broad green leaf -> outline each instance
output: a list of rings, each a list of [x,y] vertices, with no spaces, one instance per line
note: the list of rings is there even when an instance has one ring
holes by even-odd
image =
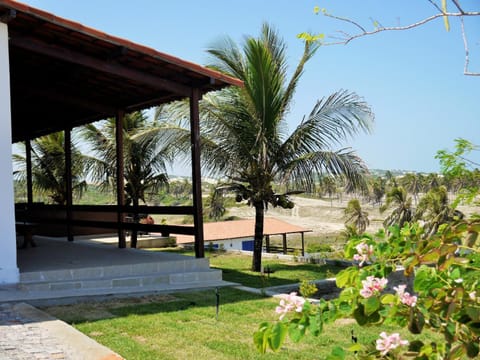
[[[380,302],[378,298],[379,297],[373,296],[369,298],[368,298],[366,302],[365,303],[365,315],[369,316],[371,315],[378,310],[380,306]]]
[[[452,348],[448,354],[447,359],[449,360],[453,360],[462,359],[465,354],[466,354],[466,350],[463,344],[460,344]]]
[[[306,331],[306,327],[304,323],[302,323],[297,319],[291,321],[288,327],[288,333],[293,342],[299,342],[304,336]]]
[[[344,360],[346,355],[346,354],[344,349],[337,346],[333,348],[331,354],[330,354],[327,356],[326,360]]]
[[[474,333],[479,336],[480,336],[480,321],[472,321],[467,324],[467,325],[473,333]]]
[[[354,310],[353,315],[355,319],[360,326],[366,325],[368,323],[368,319],[365,315],[364,312],[364,308],[362,304],[358,304],[358,307]]]
[[[395,295],[391,294],[386,294],[382,296],[381,301],[382,304],[392,304],[396,302],[397,298]]]
[[[281,322],[277,322],[271,329],[269,334],[268,341],[270,347],[273,351],[277,351],[281,346],[284,342],[287,334],[287,325]]]
[[[259,326],[259,330],[254,333],[253,337],[253,341],[255,345],[255,346],[260,353],[264,354],[266,351],[268,343],[267,339],[267,335],[270,325],[269,323],[264,322]]]
[[[337,287],[342,288],[353,285],[354,280],[358,274],[359,270],[354,267],[350,267],[346,269],[339,272],[336,276],[336,283]]]
[[[479,354],[479,346],[478,342],[476,342],[472,341],[466,345],[467,356],[470,358],[476,358]]]

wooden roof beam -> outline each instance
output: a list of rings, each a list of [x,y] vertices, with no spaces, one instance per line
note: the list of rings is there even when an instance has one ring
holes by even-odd
[[[18,36],[12,34],[10,40],[10,45],[47,56],[93,69],[97,71],[119,76],[161,90],[167,90],[171,92],[182,96],[187,97],[191,94],[191,88],[187,86],[153,75],[142,72],[117,63],[109,62],[87,55],[81,52],[65,48],[50,44],[33,37],[25,36]]]
[[[12,20],[16,18],[16,14],[17,14],[16,10],[12,9],[9,9],[3,13],[0,14],[0,22],[7,24]]]

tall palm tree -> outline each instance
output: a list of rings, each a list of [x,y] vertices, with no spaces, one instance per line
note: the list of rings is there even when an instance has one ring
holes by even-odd
[[[416,173],[407,173],[401,180],[403,186],[408,192],[412,194],[414,199],[415,205],[417,205],[418,195],[421,189],[421,184],[419,180],[419,178]]]
[[[444,186],[439,186],[437,187],[433,187],[420,201],[415,216],[417,220],[422,220],[425,222],[424,227],[426,236],[430,236],[434,235],[442,224],[449,223],[457,219],[463,219],[464,214],[449,205],[447,188]]]
[[[166,173],[166,165],[173,159],[173,154],[163,141],[162,134],[155,121],[150,121],[144,112],[134,112],[124,116],[123,124],[124,164],[124,174],[126,203],[137,207],[142,202],[146,204],[148,192],[155,193],[162,187],[168,185],[168,177]],[[91,146],[93,154],[89,161],[89,166],[93,179],[108,189],[115,185],[116,161],[115,119],[108,119],[100,123],[94,123],[86,125],[83,130],[83,136]],[[131,247],[136,247],[137,235],[133,230],[131,240]],[[139,222],[139,214],[134,212],[134,222]]]
[[[318,50],[318,44],[306,41],[301,60],[288,79],[286,48],[285,43],[270,26],[265,24],[258,38],[247,37],[242,48],[229,39],[207,50],[213,58],[212,68],[243,80],[243,88],[228,88],[223,91],[206,95],[201,105],[201,121],[203,166],[212,174],[228,176],[228,188],[237,192],[237,198],[247,201],[255,210],[255,229],[252,271],[260,271],[263,240],[264,215],[269,206],[294,207],[289,197],[290,193],[279,194],[274,190],[275,184],[287,185],[288,190],[294,188],[309,192],[314,192],[316,180],[323,175],[343,177],[352,183],[359,183],[367,170],[362,160],[350,149],[331,150],[331,145],[339,145],[360,131],[369,131],[373,120],[373,115],[368,105],[355,94],[347,91],[339,91],[318,101],[310,112],[289,135],[287,127],[287,115],[292,104],[292,99],[306,64]],[[173,111],[174,116],[182,115]]]
[[[408,196],[407,192],[404,188],[400,186],[396,186],[391,189],[387,194],[385,203],[380,209],[381,214],[393,205],[394,207],[390,215],[386,217],[383,224],[386,229],[393,225],[397,225],[401,228],[407,223],[411,221],[413,217],[412,198]]]
[[[363,234],[370,222],[368,218],[368,213],[361,208],[361,205],[358,199],[351,199],[348,203],[344,211],[346,217],[345,225],[349,225],[353,227],[358,234]]]
[[[41,195],[47,196],[54,204],[65,205],[67,200],[67,185],[65,162],[65,139],[64,132],[57,132],[36,139],[31,142],[32,176],[32,182],[34,191]],[[80,198],[87,186],[86,178],[85,157],[78,148],[74,139],[72,139],[71,149],[72,163],[72,190],[74,195]],[[14,175],[16,179],[22,182],[26,181],[26,159],[25,155],[16,153],[13,157],[17,169]]]

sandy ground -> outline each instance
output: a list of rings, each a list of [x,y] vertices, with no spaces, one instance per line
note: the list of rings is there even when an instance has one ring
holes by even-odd
[[[342,231],[345,227],[345,219],[344,210],[350,198],[328,200],[298,197],[291,197],[295,204],[294,209],[269,208],[266,214],[267,217],[274,217],[289,223],[304,227],[308,229],[312,230],[312,235],[327,234],[333,234]],[[363,203],[362,208],[369,213],[370,225],[366,231],[375,232],[382,224],[384,215],[380,215],[378,206]],[[247,206],[228,208],[228,214],[238,216],[244,218],[254,218],[254,209]]]

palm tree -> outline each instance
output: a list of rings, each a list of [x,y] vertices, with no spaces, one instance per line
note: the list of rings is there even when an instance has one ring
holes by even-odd
[[[224,191],[214,188],[211,191],[209,198],[209,203],[207,207],[208,215],[209,218],[217,221],[225,215],[227,211],[225,205],[225,200]]]
[[[412,198],[408,196],[406,191],[402,186],[393,187],[387,194],[385,205],[379,208],[381,213],[385,212],[391,205],[394,205],[394,208],[391,213],[384,221],[384,226],[387,231],[389,227],[393,225],[397,225],[401,228],[407,223],[411,221],[413,217]]]
[[[355,229],[358,234],[363,234],[370,222],[368,218],[368,213],[361,208],[361,205],[358,199],[351,199],[348,203],[344,211],[345,215],[347,218],[345,222],[346,226],[350,225]]]
[[[462,219],[465,215],[461,212],[453,208],[449,205],[447,188],[445,186],[433,187],[420,201],[415,216],[416,220],[421,220],[425,221],[424,228],[426,236],[430,236],[434,235],[442,224],[446,224],[458,219]]]
[[[415,205],[417,205],[418,195],[420,192],[421,188],[421,184],[417,175],[418,174],[412,173],[407,173],[401,180],[402,183],[405,189],[412,194],[414,199]]]
[[[124,172],[126,204],[136,207],[142,202],[146,204],[148,192],[157,193],[160,188],[168,185],[168,177],[166,173],[166,164],[172,160],[173,155],[168,146],[164,146],[161,135],[162,133],[155,121],[149,121],[144,112],[134,112],[124,116],[123,126],[124,160],[125,167]],[[87,124],[83,130],[83,136],[91,146],[93,155],[89,160],[89,165],[93,179],[108,189],[115,185],[116,161],[115,119],[108,119],[100,123]],[[131,247],[136,247],[137,239],[137,233],[133,230],[131,238]],[[134,222],[139,222],[139,214],[134,212]]]
[[[57,132],[33,140],[31,144],[32,174],[32,182],[34,191],[41,195],[47,196],[54,204],[65,205],[67,200],[67,185],[65,162],[65,139],[64,132]],[[74,139],[71,145],[72,167],[71,171],[72,175],[72,190],[74,195],[80,198],[87,187],[86,177],[85,158],[77,147]],[[13,157],[17,169],[14,175],[17,181],[26,182],[26,157],[22,154],[16,153]]]
[[[318,101],[310,112],[289,135],[286,117],[291,106],[294,93],[303,72],[304,66],[315,53],[319,45],[306,41],[303,54],[290,79],[288,79],[285,44],[269,25],[264,25],[259,38],[247,37],[241,49],[230,38],[208,50],[214,60],[210,67],[240,79],[245,83],[243,88],[228,88],[223,91],[206,95],[200,108],[201,120],[203,165],[211,174],[224,175],[229,179],[227,187],[237,193],[237,199],[244,200],[255,209],[255,229],[252,271],[260,271],[263,240],[264,215],[269,205],[290,208],[294,206],[289,197],[293,192],[278,194],[273,187],[278,183],[289,189],[295,188],[313,193],[318,177],[324,175],[343,177],[352,183],[359,183],[367,170],[362,160],[350,149],[332,150],[330,146],[340,144],[360,131],[369,131],[373,120],[373,115],[368,105],[355,94],[347,91],[339,91]],[[170,116],[182,116],[182,114],[173,112]]]

